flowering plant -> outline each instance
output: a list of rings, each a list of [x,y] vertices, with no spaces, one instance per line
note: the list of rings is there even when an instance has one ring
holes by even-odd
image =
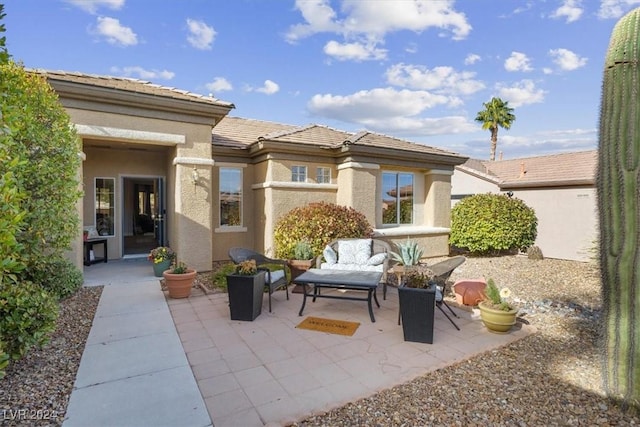
[[[240,275],[253,275],[257,273],[257,265],[255,260],[251,259],[250,260],[246,260],[241,262],[237,264],[235,272]]]
[[[489,304],[493,308],[498,310],[507,311],[513,310],[515,308],[505,300],[511,296],[511,292],[508,288],[504,287],[500,289],[498,288],[493,279],[490,278],[485,289],[485,293],[486,299],[484,302]]]
[[[173,262],[176,258],[176,254],[171,248],[162,246],[152,249],[148,256],[149,260],[157,264],[168,260]]]

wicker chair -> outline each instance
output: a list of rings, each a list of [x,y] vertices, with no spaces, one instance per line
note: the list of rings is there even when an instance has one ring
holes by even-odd
[[[271,296],[274,291],[280,288],[284,288],[286,292],[286,297],[289,301],[288,287],[289,283],[287,279],[286,272],[287,262],[284,260],[268,258],[264,255],[248,249],[242,248],[231,248],[228,253],[230,259],[237,264],[246,260],[254,260],[258,266],[258,269],[266,272],[265,281],[265,288],[268,288],[269,300],[269,313],[272,309]],[[282,265],[282,270],[278,270],[272,271],[265,267],[262,267],[266,264],[273,264]]]

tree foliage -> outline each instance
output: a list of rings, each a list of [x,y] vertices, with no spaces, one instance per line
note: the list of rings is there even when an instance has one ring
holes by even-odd
[[[451,213],[452,217],[451,225],[450,244],[456,247],[468,250],[474,254],[483,255],[516,250],[525,250],[535,242],[537,231],[537,220],[534,210],[519,199],[497,194],[478,194],[463,199],[454,206]]]
[[[495,160],[495,155],[497,148],[497,144],[498,128],[501,127],[507,130],[510,129],[511,125],[516,118],[513,112],[513,108],[508,106],[508,102],[494,96],[489,102],[483,103],[484,109],[477,113],[475,120],[481,123],[484,130],[489,130],[491,134],[490,161]]]
[[[78,178],[80,144],[67,114],[58,101],[57,96],[43,77],[25,71],[23,67],[11,62],[0,64],[0,92],[2,96],[3,142],[7,144],[3,154],[2,172],[6,180],[13,180],[10,184],[5,183],[4,198],[11,193],[11,187],[17,191],[12,200],[20,200],[22,222],[16,235],[17,242],[21,245],[21,261],[28,266],[34,265],[45,256],[62,257],[78,231],[79,221],[75,205],[81,196]]]

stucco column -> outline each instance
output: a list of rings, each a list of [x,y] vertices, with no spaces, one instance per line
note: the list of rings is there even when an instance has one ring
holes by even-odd
[[[173,213],[174,217],[170,225],[175,228],[171,234],[174,236],[171,245],[178,255],[178,260],[199,271],[210,271],[212,266],[212,223],[211,200],[213,196],[211,186],[211,172],[214,161],[210,159],[190,157],[177,157],[172,161],[176,168],[175,173],[174,201],[175,209]]]
[[[432,169],[425,173],[425,180],[426,198],[424,208],[424,220],[423,222],[426,226],[450,228],[451,194],[451,178],[454,170]]]
[[[83,198],[86,194],[78,199],[76,203],[76,209],[79,221],[78,225],[79,229],[75,239],[72,239],[70,249],[65,256],[82,272],[84,267],[83,224],[84,213],[83,202]],[[83,152],[79,152],[78,156],[80,160],[80,164],[77,170],[76,177],[78,181],[78,188],[84,195],[83,175],[83,163],[86,159],[86,154]]]
[[[377,197],[377,178],[379,174],[380,166],[376,164],[352,162],[348,162],[337,166],[338,174],[337,180],[338,188],[336,199],[336,204],[351,207],[365,215],[371,226],[375,228],[376,224]]]

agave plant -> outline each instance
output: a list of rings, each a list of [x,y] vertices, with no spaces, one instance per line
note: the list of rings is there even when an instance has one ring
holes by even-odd
[[[424,252],[424,249],[418,245],[417,241],[407,238],[407,241],[404,243],[398,243],[397,246],[399,250],[398,252],[390,252],[392,258],[397,261],[403,265],[408,266],[417,265],[419,262]]]

